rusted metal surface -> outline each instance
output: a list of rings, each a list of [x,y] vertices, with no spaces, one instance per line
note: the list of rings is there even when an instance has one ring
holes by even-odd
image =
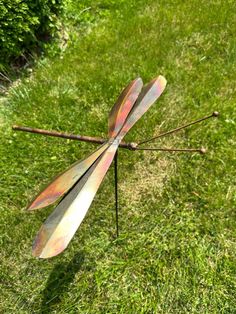
[[[97,137],[85,136],[72,134],[55,131],[52,131],[36,128],[27,127],[23,126],[13,125],[12,128],[13,130],[29,132],[30,133],[32,133],[44,135],[55,137],[63,138],[68,139],[81,141],[94,143],[97,144],[102,144],[108,140],[103,138]]]

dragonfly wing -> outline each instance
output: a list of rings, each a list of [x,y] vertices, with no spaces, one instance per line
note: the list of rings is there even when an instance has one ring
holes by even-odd
[[[33,247],[33,254],[41,258],[48,258],[59,254],[66,248],[85,216],[100,185],[105,175],[109,168],[118,147],[118,144],[112,144],[98,159],[75,185],[71,190],[62,200],[55,209],[42,226],[37,235]]]
[[[113,107],[109,115],[108,123],[109,129],[109,137],[115,137],[121,129],[128,115],[140,93],[143,86],[143,83],[141,78],[136,78],[138,79],[133,80],[123,91],[120,95],[117,101]]]
[[[69,169],[60,174],[42,191],[38,195],[31,203],[28,207],[28,210],[32,210],[45,207],[53,203],[71,188],[79,179],[92,165],[110,145],[109,143],[105,143],[89,156],[85,159],[81,161],[78,161],[72,165]]]
[[[166,79],[162,76],[160,75],[145,86],[142,90],[140,94],[135,103],[135,104],[127,118],[123,127],[119,135],[117,136],[122,139],[125,135],[130,129],[141,117],[150,107],[160,96],[164,90],[166,85]]]

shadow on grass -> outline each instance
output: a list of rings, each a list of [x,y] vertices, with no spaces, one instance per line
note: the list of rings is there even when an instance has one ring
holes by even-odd
[[[47,282],[46,287],[42,293],[41,313],[49,313],[54,310],[55,310],[54,306],[60,302],[61,298],[68,289],[76,274],[80,269],[84,261],[84,252],[80,251],[74,255],[73,259],[68,263],[59,263],[55,266],[50,275]]]

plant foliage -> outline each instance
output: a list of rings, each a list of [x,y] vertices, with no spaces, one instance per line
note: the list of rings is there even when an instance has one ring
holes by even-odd
[[[42,42],[54,37],[58,28],[58,16],[62,9],[62,0],[36,0],[38,1],[30,0],[0,0],[0,63],[6,64],[7,63],[37,47],[39,47]]]

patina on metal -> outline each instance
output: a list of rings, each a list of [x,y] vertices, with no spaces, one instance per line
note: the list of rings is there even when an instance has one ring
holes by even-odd
[[[101,183],[113,160],[115,169],[115,192],[116,214],[116,230],[117,236],[119,235],[118,220],[118,164],[117,153],[119,147],[134,150],[146,150],[176,152],[192,152],[205,153],[205,149],[158,148],[144,147],[138,147],[142,144],[162,136],[174,133],[186,127],[218,115],[216,112],[212,115],[198,120],[139,143],[129,143],[123,142],[123,138],[130,129],[162,94],[166,85],[166,81],[163,76],[159,76],[143,87],[142,79],[137,78],[126,87],[111,110],[108,121],[108,139],[70,134],[18,126],[13,126],[13,130],[17,130],[70,139],[94,143],[98,144],[102,144],[98,149],[82,161],[78,161],[65,171],[59,175],[48,185],[36,197],[29,205],[28,210],[32,210],[45,207],[53,203],[63,196],[64,196],[54,210],[41,227],[35,239],[33,246],[33,254],[41,258],[48,258],[59,254],[66,248],[83,220]]]
[[[92,143],[97,144],[102,144],[108,141],[108,139],[103,138],[99,137],[95,137],[79,135],[66,133],[55,131],[46,130],[37,128],[26,127],[26,126],[13,125],[11,129],[18,131],[22,131],[32,133],[49,136],[62,138],[79,141]],[[119,145],[120,148],[128,149],[133,151],[138,144],[133,142],[127,143],[123,141],[121,141]]]
[[[67,139],[76,140],[84,142],[89,142],[97,144],[102,144],[108,140],[100,137],[95,137],[78,135],[67,133],[60,132],[51,130],[52,131],[37,128],[33,128],[24,126],[13,125],[12,128],[13,130],[22,131],[43,135],[47,135],[47,136],[63,138]]]

